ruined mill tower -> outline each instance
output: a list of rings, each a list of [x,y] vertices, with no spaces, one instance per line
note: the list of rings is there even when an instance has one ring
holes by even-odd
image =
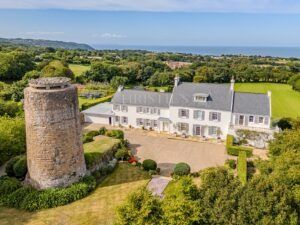
[[[71,79],[59,77],[52,78],[42,78],[30,81],[29,86],[24,91],[24,101],[26,128],[27,154],[28,173],[26,178],[29,183],[36,188],[43,189],[51,187],[57,187],[66,186],[74,182],[78,181],[80,177],[85,176],[86,168],[83,151],[83,146],[81,140],[81,127],[78,104],[77,92],[77,88],[69,83]]]

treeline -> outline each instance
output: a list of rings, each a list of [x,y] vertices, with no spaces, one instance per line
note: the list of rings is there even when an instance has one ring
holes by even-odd
[[[121,84],[141,84],[149,86],[165,86],[172,85],[175,76],[180,76],[182,81],[195,82],[211,82],[224,83],[229,82],[233,76],[237,82],[268,82],[287,83],[293,77],[300,74],[300,61],[292,58],[288,59],[254,56],[250,57],[242,56],[222,56],[218,57],[173,53],[155,53],[146,51],[126,50],[105,50],[101,51],[97,50],[92,51],[56,49],[48,47],[44,48],[20,46],[8,45],[0,45],[0,81],[18,81],[22,80],[27,72],[34,71],[41,74],[48,73],[57,76],[61,76],[65,75],[72,78],[75,82],[84,83],[93,81],[98,82],[113,82],[114,85]],[[80,76],[74,77],[68,67],[70,63],[77,64],[91,65],[91,69]],[[175,61],[190,62],[191,64],[173,70],[167,65],[166,61]]]

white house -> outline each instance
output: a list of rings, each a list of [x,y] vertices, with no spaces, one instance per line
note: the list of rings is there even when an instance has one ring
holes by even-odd
[[[270,130],[271,106],[271,94],[238,93],[234,91],[234,80],[229,84],[195,83],[181,82],[177,76],[172,93],[154,92],[142,90],[126,89],[120,87],[112,99],[111,103],[100,104],[83,112],[85,116],[85,122],[109,124],[115,126],[129,126],[139,128],[152,129],[161,132],[173,133],[204,137],[225,139],[228,133],[234,134],[236,129],[266,130]]]

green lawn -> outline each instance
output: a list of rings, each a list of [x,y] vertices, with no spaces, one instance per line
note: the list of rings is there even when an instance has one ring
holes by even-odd
[[[108,225],[113,223],[115,212],[115,208],[123,202],[128,194],[140,187],[146,185],[150,178],[148,174],[137,167],[126,164],[119,164],[115,171],[106,178],[88,197],[72,203],[68,205],[31,213],[15,209],[11,209],[0,207],[0,225],[7,225],[15,224],[22,225],[56,225],[60,224],[69,225],[94,225],[103,224]]]
[[[300,92],[292,90],[291,86],[286,84],[266,83],[235,83],[235,90],[239,92],[247,92],[262,93],[266,93],[269,89],[272,93],[272,118],[290,117],[295,118],[300,115]]]
[[[84,74],[84,72],[89,70],[90,68],[90,66],[89,65],[75,64],[69,64],[69,67],[73,72],[76,77],[82,75],[83,72]]]
[[[120,143],[120,140],[104,136],[98,136],[94,138],[94,141],[84,144],[84,151],[85,153],[92,152],[98,152],[102,153],[107,151],[113,148],[116,144]]]

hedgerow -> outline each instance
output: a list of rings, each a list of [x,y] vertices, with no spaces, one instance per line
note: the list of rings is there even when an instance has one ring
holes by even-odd
[[[68,204],[72,202],[80,199],[88,195],[91,191],[95,189],[96,185],[96,179],[92,176],[87,176],[82,178],[79,182],[73,184],[68,187],[64,188],[53,188],[42,190],[36,190],[32,188],[28,187],[22,187],[20,182],[17,179],[13,178],[6,177],[0,180],[0,199],[3,205],[10,207],[20,208],[29,211],[35,211],[37,210],[51,208]]]

